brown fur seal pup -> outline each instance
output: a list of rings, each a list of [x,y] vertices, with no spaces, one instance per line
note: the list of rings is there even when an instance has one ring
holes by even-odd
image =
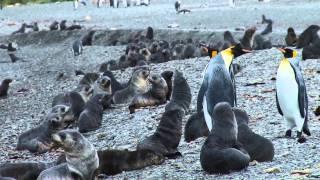
[[[103,76],[106,76],[110,78],[111,82],[111,88],[112,94],[113,94],[118,91],[123,89],[126,88],[126,84],[121,84],[123,83],[118,82],[114,75],[111,71],[105,71],[103,74]]]
[[[148,92],[145,93],[140,95],[136,95],[133,99],[129,106],[130,114],[134,113],[135,111],[135,109],[137,109],[141,107],[151,106],[160,105],[166,103],[167,95],[168,91],[168,87],[166,82],[164,78],[160,75],[156,74],[151,74],[153,75],[150,75],[148,81],[151,83],[151,87]]]
[[[147,29],[146,38],[149,40],[153,40],[154,36],[154,31],[152,27],[148,27]]]
[[[99,94],[112,94],[111,80],[108,76],[104,76],[103,73],[96,81],[93,86],[94,88],[94,95]]]
[[[182,110],[186,113],[188,112],[192,97],[190,87],[188,83],[184,77],[182,73],[176,70],[174,74],[173,89],[171,98],[170,102],[166,105],[165,110],[167,111],[169,110],[182,108]]]
[[[95,82],[100,76],[98,73],[85,73],[85,74],[82,79],[81,79],[79,83],[81,89],[82,84],[83,85],[88,85],[90,86],[94,84]]]
[[[98,151],[99,161],[99,174],[114,175],[120,173],[124,171],[129,171],[141,169],[152,165],[159,165],[163,163],[165,159],[162,155],[157,154],[154,152],[150,150],[138,150],[134,151],[122,150],[101,150],[103,151]]]
[[[189,87],[185,79],[180,72],[176,71],[174,79],[174,85],[173,89],[172,98],[168,105],[166,106],[165,111],[161,118],[160,122],[154,134],[148,137],[142,141],[137,144],[137,150],[144,149],[148,149],[160,154],[169,158],[175,158],[182,155],[177,149],[181,139],[182,131],[182,120],[184,116],[187,109],[188,109],[191,102],[191,92]]]
[[[272,32],[272,28],[273,22],[271,19],[265,19],[267,18],[263,15],[262,17],[263,21],[262,19],[263,24],[266,23],[267,23],[267,25],[265,29],[259,34],[263,35],[266,35]]]
[[[58,30],[59,26],[59,22],[55,21],[49,26],[50,31],[57,30]]]
[[[19,136],[17,145],[16,150],[28,150],[31,152],[36,153],[34,152],[42,153],[47,152],[52,146],[51,135],[66,127],[67,125],[66,121],[64,119],[65,116],[69,116],[70,114],[70,108],[66,106],[58,105],[53,108],[51,112],[47,115],[45,120],[37,127],[29,130],[23,133]]]
[[[297,37],[295,32],[293,28],[291,27],[289,27],[287,31],[287,36],[286,34],[285,41],[287,46],[296,46],[297,41]]]
[[[185,126],[184,136],[186,142],[190,142],[195,140],[198,138],[203,137],[207,137],[209,134],[210,133],[205,121],[203,111],[199,112],[201,113],[196,112],[189,117]]]
[[[95,174],[99,166],[99,161],[98,157],[97,152],[92,144],[83,136],[77,131],[73,130],[62,130],[57,133],[52,135],[52,139],[56,146],[56,147],[60,147],[64,150],[66,157],[66,163],[61,164],[45,170],[39,175],[38,180],[65,179],[93,180],[96,174]]]
[[[99,94],[92,96],[91,98],[86,104],[81,114],[80,114],[78,122],[79,132],[84,133],[98,129],[101,125],[103,116],[103,112],[105,108],[110,107],[111,103],[111,95]],[[106,100],[104,100],[105,96],[108,96]],[[102,103],[106,102],[105,103],[105,104]]]
[[[11,79],[6,79],[4,80],[3,80],[0,86],[0,97],[6,97],[8,95],[8,91],[10,83],[12,83],[13,80]]]
[[[249,118],[246,112],[240,109],[236,108],[233,109],[237,121],[238,127],[238,141],[242,144],[244,149],[249,153],[251,160],[251,161],[255,160],[259,162],[270,161],[272,161],[274,156],[274,147],[271,141],[253,132],[248,126]]]
[[[317,33],[320,29],[320,26],[316,25],[310,25],[309,27],[300,34],[298,39],[296,48],[303,48],[313,43],[317,40],[319,39]]]
[[[173,87],[172,81],[173,73],[174,75],[173,71],[165,71],[161,73],[161,75],[165,80],[167,84],[168,87],[167,100],[170,100],[171,95],[172,91],[172,85]]]
[[[251,50],[253,46],[254,36],[256,29],[255,27],[251,28],[250,28],[246,30],[244,35],[240,41],[241,44],[243,48],[250,50]]]
[[[97,31],[91,30],[90,32],[83,37],[81,41],[82,41],[82,45],[85,46],[91,46],[92,44],[94,33]]]
[[[0,179],[3,177],[8,177],[20,180],[33,180],[37,179],[37,178],[42,171],[54,165],[52,164],[43,163],[39,162],[21,162],[17,163],[5,163],[0,165]]]
[[[59,25],[60,26],[60,30],[66,30],[67,29],[67,25],[66,24],[67,20],[62,20]]]
[[[228,173],[232,171],[238,171],[247,167],[250,161],[250,157],[247,152],[243,149],[241,144],[237,141],[238,130],[237,123],[232,108],[229,103],[224,102],[216,104],[214,108],[212,116],[215,121],[214,125],[210,134],[202,147],[200,154],[200,160],[203,170],[210,174],[215,173]]]
[[[125,88],[116,92],[115,93],[113,97],[113,102],[116,104],[121,104],[131,102],[135,95],[144,93],[146,92],[148,88],[147,79],[149,75],[149,70],[141,69],[137,69],[139,70],[134,71],[130,81],[128,85],[129,86]]]
[[[54,97],[52,104],[52,108],[53,107],[57,105],[65,105],[70,106],[70,107],[75,119],[73,120],[77,120],[80,114],[83,110],[86,102],[92,97],[94,91],[92,87],[87,85],[82,85],[80,92],[74,91],[69,92],[61,94],[58,95]]]
[[[303,48],[302,53],[302,58],[303,60],[310,59],[319,59],[320,57],[320,39],[318,39],[318,40],[311,44]]]

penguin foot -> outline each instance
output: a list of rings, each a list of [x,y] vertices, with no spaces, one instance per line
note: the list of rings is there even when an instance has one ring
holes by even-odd
[[[291,137],[291,133],[292,131],[290,129],[286,131],[285,136],[286,138],[290,138]]]
[[[298,138],[298,142],[301,143],[302,143],[306,142],[306,138],[303,136],[302,136]]]

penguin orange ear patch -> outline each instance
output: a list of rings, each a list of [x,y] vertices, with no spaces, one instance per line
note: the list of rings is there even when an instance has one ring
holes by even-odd
[[[215,57],[217,55],[217,51],[212,51],[211,54],[211,58]]]

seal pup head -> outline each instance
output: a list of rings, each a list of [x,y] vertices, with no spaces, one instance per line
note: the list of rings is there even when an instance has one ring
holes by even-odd
[[[110,94],[112,93],[111,88],[112,88],[111,85],[111,80],[108,76],[102,75],[97,79],[97,83],[100,89],[105,92],[105,93]]]
[[[48,121],[50,129],[51,130],[54,132],[59,132],[57,131],[61,130],[66,127],[65,120],[64,122],[63,116],[62,114],[56,113],[49,113],[46,117],[46,121]]]
[[[52,106],[51,113],[59,114],[58,115],[62,116],[64,121],[67,122],[72,122],[74,119],[75,118],[73,112],[71,110],[70,106],[64,105],[60,104],[62,105],[57,105],[53,107]]]
[[[94,92],[94,88],[90,85],[84,84],[84,86],[83,84],[79,93],[80,94],[84,101],[85,102],[86,102],[92,97]]]
[[[144,68],[140,68],[136,70],[133,73],[130,83],[132,83],[132,85],[136,87],[136,90],[141,91],[139,90],[146,91],[148,86],[147,80],[150,73],[149,69]]]

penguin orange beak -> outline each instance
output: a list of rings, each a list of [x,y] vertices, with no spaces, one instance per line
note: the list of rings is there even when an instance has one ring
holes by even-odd
[[[212,58],[216,56],[218,54],[217,51],[212,51],[211,53],[211,57],[209,58]]]
[[[286,51],[282,48],[279,48],[277,49],[283,53],[286,53]]]
[[[246,49],[242,49],[243,52],[248,53],[252,53],[254,51]]]

